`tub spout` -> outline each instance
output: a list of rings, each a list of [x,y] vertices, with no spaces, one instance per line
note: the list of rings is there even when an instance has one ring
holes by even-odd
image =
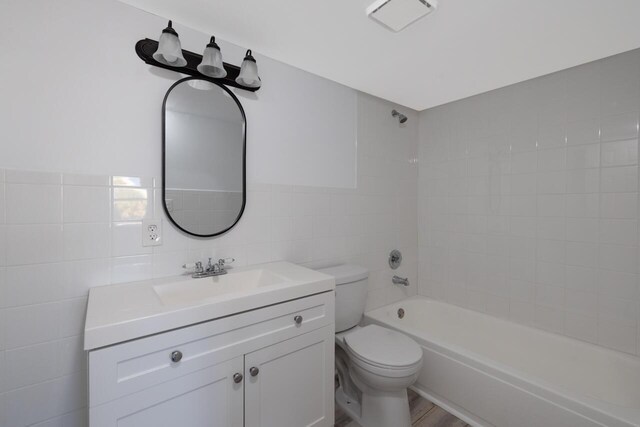
[[[396,275],[394,275],[392,279],[392,282],[395,284],[400,284],[404,286],[409,286],[409,282],[408,278],[402,278]]]

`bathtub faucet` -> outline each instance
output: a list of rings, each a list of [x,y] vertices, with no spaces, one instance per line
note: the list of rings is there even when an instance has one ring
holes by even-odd
[[[392,279],[392,282],[395,284],[400,284],[405,286],[409,286],[409,282],[408,278],[402,278],[396,275],[394,275]]]

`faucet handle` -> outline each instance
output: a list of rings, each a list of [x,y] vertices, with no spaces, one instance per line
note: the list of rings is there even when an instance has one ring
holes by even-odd
[[[197,262],[184,264],[182,266],[183,269],[191,270],[192,269],[197,273],[201,273],[204,271],[203,267],[202,262],[198,261]]]

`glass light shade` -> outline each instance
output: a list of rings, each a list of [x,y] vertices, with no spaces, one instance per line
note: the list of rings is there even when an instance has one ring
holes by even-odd
[[[221,51],[219,47],[215,42],[215,38],[211,36],[211,41],[206,47],[203,53],[201,63],[198,65],[197,70],[204,75],[215,78],[224,78],[227,74],[223,64]]]
[[[187,63],[182,53],[181,44],[178,35],[172,27],[172,22],[169,21],[168,27],[164,29],[159,39],[158,47],[157,51],[153,54],[153,58],[157,61],[166,65],[177,67],[184,67]]]
[[[236,79],[237,83],[243,86],[251,88],[259,88],[261,85],[261,81],[258,74],[257,64],[251,53],[251,50],[248,50],[246,55],[242,63],[239,75]]]

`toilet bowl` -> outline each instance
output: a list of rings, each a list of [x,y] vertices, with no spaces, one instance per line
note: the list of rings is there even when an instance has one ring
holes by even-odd
[[[422,362],[422,349],[416,342],[402,333],[376,325],[360,326],[366,300],[368,270],[350,264],[319,270],[336,278],[336,368],[339,384],[336,390],[336,402],[346,413],[363,427],[410,427],[410,415],[407,394],[407,388],[416,381]]]

